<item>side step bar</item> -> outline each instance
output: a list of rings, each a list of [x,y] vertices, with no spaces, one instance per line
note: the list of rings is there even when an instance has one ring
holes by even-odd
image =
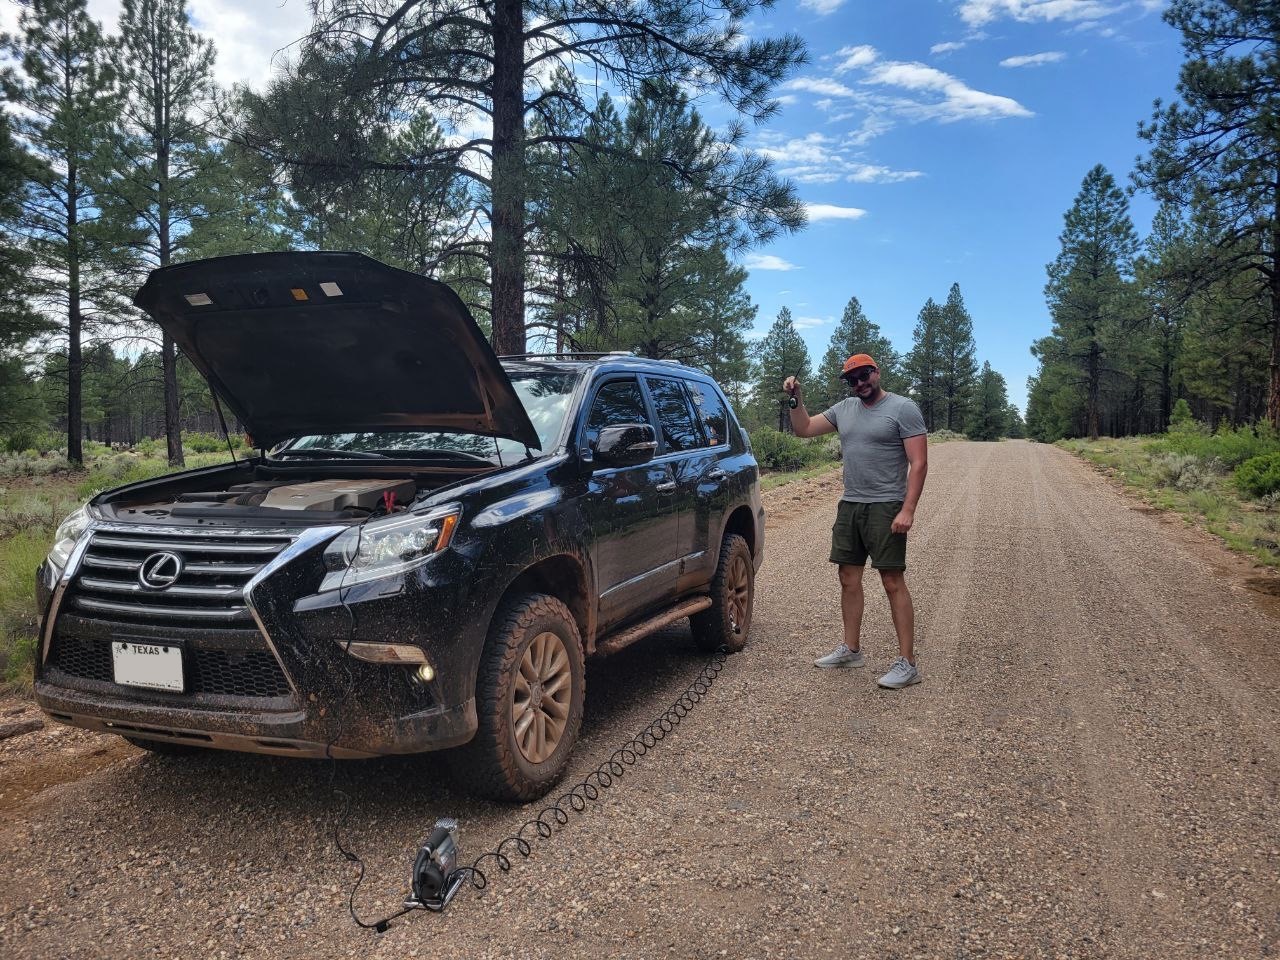
[[[660,613],[609,636],[595,647],[595,655],[606,656],[615,653],[648,635],[676,621],[702,611],[712,606],[711,597],[696,597],[684,601]]]

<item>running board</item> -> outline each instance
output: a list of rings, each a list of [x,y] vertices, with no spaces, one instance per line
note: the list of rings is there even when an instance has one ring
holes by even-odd
[[[595,654],[601,656],[613,654],[648,635],[674,622],[712,607],[712,598],[703,596],[686,600],[656,615],[609,636],[595,647]]]

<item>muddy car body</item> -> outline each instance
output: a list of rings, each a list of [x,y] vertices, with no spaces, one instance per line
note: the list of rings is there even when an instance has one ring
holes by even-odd
[[[705,374],[679,365],[614,355],[585,359],[495,358],[457,295],[443,285],[352,254],[294,253],[225,258],[156,270],[136,300],[170,332],[263,449],[238,461],[101,492],[68,520],[37,578],[42,621],[34,691],[41,708],[61,722],[122,735],[160,753],[208,747],[298,756],[363,757],[450,748],[459,773],[479,792],[515,800],[536,796],[557,780],[577,736],[586,658],[610,652],[678,617],[690,616],[699,645],[740,649],[749,628],[754,575],[764,556],[757,464],[724,396]]]

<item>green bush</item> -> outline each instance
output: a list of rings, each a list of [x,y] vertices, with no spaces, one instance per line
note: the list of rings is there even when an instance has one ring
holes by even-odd
[[[751,442],[757,460],[763,467],[773,470],[796,470],[830,460],[829,443],[825,438],[810,441],[769,428],[760,428],[751,434]]]
[[[1176,430],[1171,426],[1169,433],[1152,441],[1152,452],[1194,456],[1206,461],[1214,459],[1221,461],[1223,471],[1233,469],[1249,459],[1280,451],[1280,440],[1267,424],[1234,428],[1224,426],[1214,433],[1192,420],[1190,425],[1183,423]]]
[[[927,439],[931,442],[938,443],[950,441],[965,440],[969,440],[966,434],[949,430],[945,428],[941,428],[929,434]]]
[[[140,440],[134,445],[134,449],[139,453],[146,457],[152,457],[162,453],[162,443],[157,439],[148,437]],[[167,446],[163,449],[167,454]]]
[[[1170,416],[1169,429],[1172,430],[1186,424],[1195,422],[1187,400],[1184,398],[1179,398],[1173,406]]]
[[[1242,491],[1254,497],[1265,497],[1280,491],[1280,451],[1260,456],[1254,457],[1242,463],[1235,471],[1235,482]]]
[[[19,430],[7,436],[3,442],[3,450],[10,453],[20,453],[29,449],[34,449],[37,442],[35,432],[27,430]]]
[[[189,432],[184,435],[183,439],[184,447],[194,452],[201,453],[212,453],[227,450],[227,442],[223,437],[216,433]],[[230,439],[232,448],[238,450],[243,447],[243,438],[238,435],[232,435]]]

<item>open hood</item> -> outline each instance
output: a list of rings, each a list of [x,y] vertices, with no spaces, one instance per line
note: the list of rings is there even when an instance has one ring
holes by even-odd
[[[532,423],[484,336],[460,298],[446,285],[354,253],[293,252],[241,255],[185,263],[154,270],[133,301],[155,319],[206,378],[261,447],[303,435],[400,430],[445,430],[508,438],[536,448],[541,444]]]

